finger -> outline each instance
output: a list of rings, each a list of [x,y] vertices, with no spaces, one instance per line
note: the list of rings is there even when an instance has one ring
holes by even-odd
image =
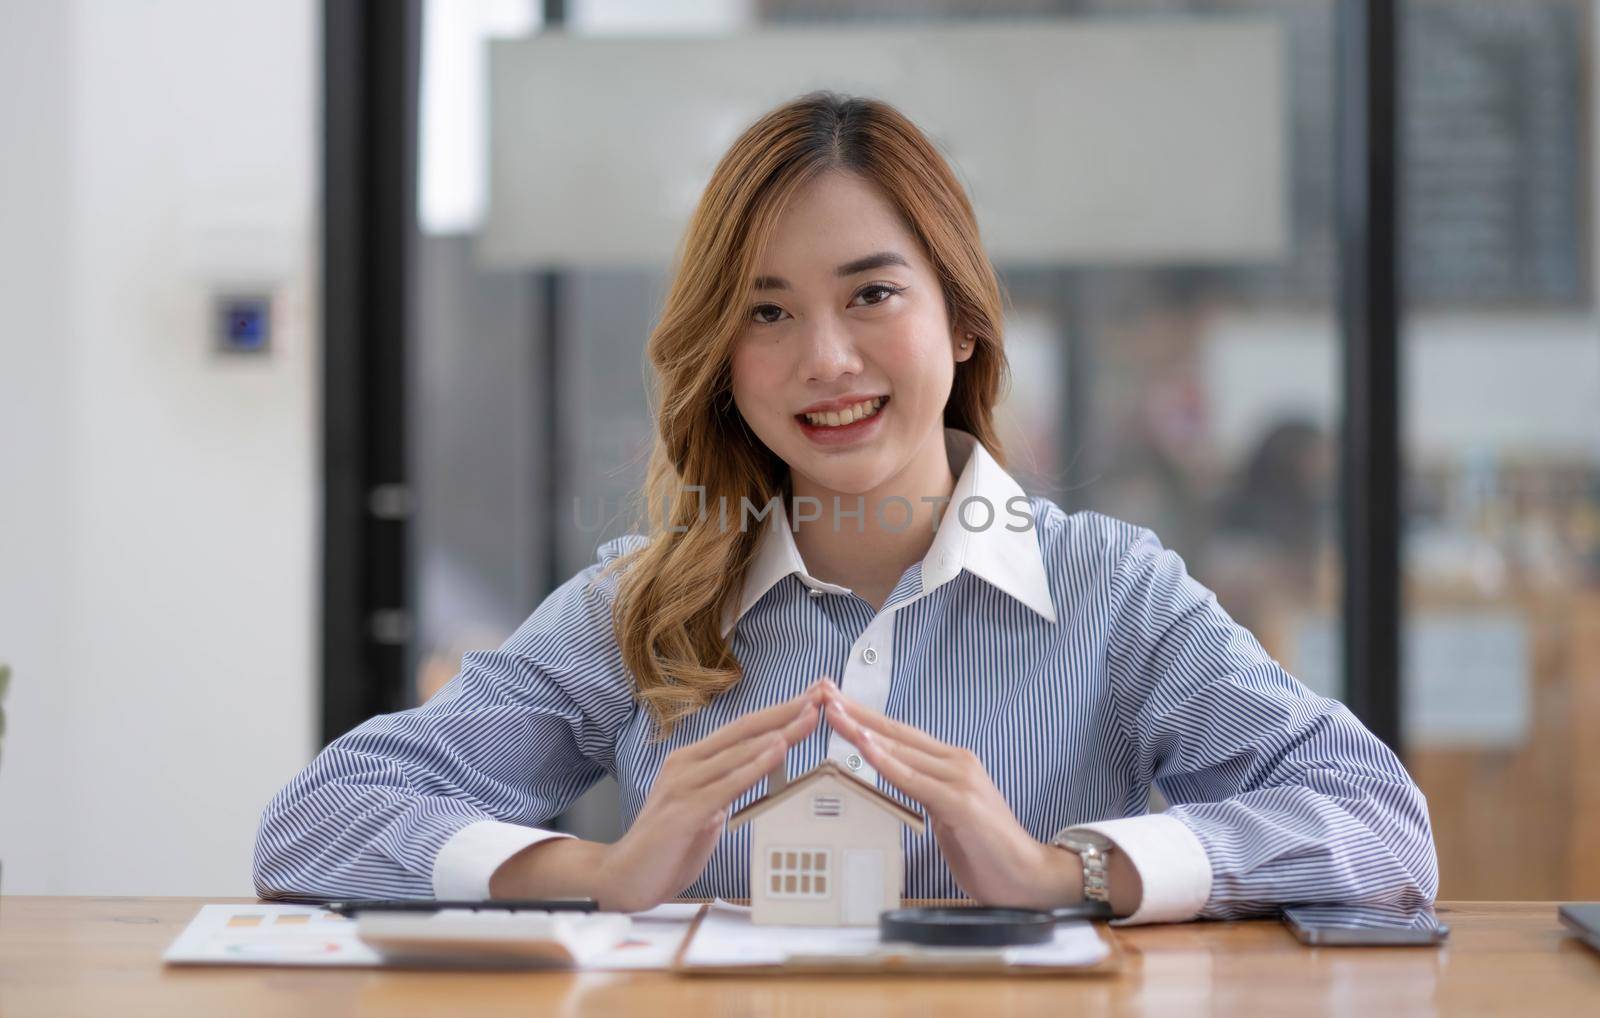
[[[852,702],[847,703],[841,695],[832,695],[828,698],[830,718],[842,716],[855,724],[858,729],[866,728],[887,736],[897,742],[916,747],[932,755],[953,755],[959,749],[934,738],[914,726],[894,721],[867,706]]]
[[[882,772],[876,761],[885,759],[892,770],[897,766],[916,774],[918,779],[936,782],[944,800],[951,800],[967,787],[968,774],[956,766],[869,732],[864,732],[858,747],[871,763]]]
[[[858,748],[881,776],[891,784],[922,805],[932,814],[942,814],[955,811],[956,801],[955,791],[951,785],[921,772],[882,748],[869,733]]]
[[[819,700],[821,693],[819,688],[814,684],[796,696],[773,706],[744,716],[721,727],[711,734],[685,748],[684,755],[691,759],[703,759],[731,746],[784,726],[799,716],[806,708]]]
[[[719,808],[727,806],[739,795],[751,787],[771,770],[783,757],[786,747],[779,739],[773,739],[757,757],[725,773],[721,778],[710,783],[704,787],[703,794]]]
[[[907,766],[905,760],[898,760],[869,743],[861,747],[861,752],[883,778],[906,795],[920,803],[930,816],[954,815],[958,809],[957,798],[949,785]]]
[[[684,795],[693,795],[731,771],[744,766],[751,760],[775,754],[772,766],[782,759],[790,744],[783,731],[766,733],[731,746],[708,758],[694,761],[680,770],[676,776],[676,786]]]
[[[838,700],[829,700],[826,707],[826,716],[832,728],[847,740],[859,747],[865,738],[865,730]]]
[[[707,758],[693,762],[685,769],[685,780],[695,784],[703,784],[741,763],[747,758],[752,741],[759,746],[761,737],[746,742],[733,745]],[[785,750],[797,744],[816,728],[822,716],[820,706],[808,704],[799,717],[788,723],[777,733],[784,741]]]
[[[859,702],[846,700],[842,693],[830,690],[825,697],[829,702],[837,705],[862,725],[905,743],[919,745],[930,751],[935,751],[948,745],[915,727],[889,718],[881,712]]]
[[[798,718],[788,724],[782,731],[786,743],[791,747],[795,745],[817,728],[822,716],[822,707],[820,702],[808,705]]]
[[[693,761],[680,771],[676,778],[679,787],[692,796],[694,790],[710,784],[726,773],[743,765],[751,758],[766,752],[765,741],[775,737],[769,734],[727,748],[709,758]],[[782,742],[782,752],[769,764],[769,769],[776,768],[782,760],[788,749],[803,739],[818,725],[821,715],[820,707],[808,704],[801,715],[775,734]]]
[[[941,781],[953,784],[964,783],[969,779],[969,773],[960,763],[945,757],[931,755],[917,748],[871,732],[864,732],[865,740],[875,745],[883,752],[921,773]]]
[[[729,755],[722,766],[712,769],[697,767],[696,771],[680,776],[671,792],[671,809],[681,827],[686,824],[697,832],[717,813],[726,809],[738,793],[754,784],[783,758],[786,747],[780,735],[769,734],[743,747],[738,755]],[[723,787],[731,780],[743,780],[743,784],[730,794]]]

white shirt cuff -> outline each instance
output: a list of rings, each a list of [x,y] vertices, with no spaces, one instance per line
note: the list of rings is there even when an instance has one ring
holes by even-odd
[[[1058,833],[1055,841],[1070,830],[1086,830],[1098,833],[1109,839],[1125,854],[1140,877],[1142,895],[1136,910],[1129,916],[1111,921],[1113,925],[1187,921],[1196,917],[1209,898],[1212,880],[1212,868],[1203,846],[1197,837],[1183,822],[1172,816],[1158,813],[1071,826]]]
[[[554,838],[574,837],[570,834],[496,821],[477,821],[464,826],[447,840],[436,855],[432,875],[432,883],[436,900],[485,900],[489,898],[489,881],[500,865],[528,846]]]

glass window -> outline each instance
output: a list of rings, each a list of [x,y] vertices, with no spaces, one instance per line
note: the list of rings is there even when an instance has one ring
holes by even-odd
[[[1600,830],[1592,804],[1600,802],[1600,330],[1594,250],[1599,199],[1593,144],[1600,98],[1592,70],[1600,30],[1593,0],[1556,0],[1488,5],[1412,0],[1403,6],[1403,218],[1407,305],[1403,326],[1404,528],[1403,727],[1408,766],[1428,798],[1440,860],[1441,897],[1460,899],[1600,898]]]
[[[1453,898],[1600,898],[1600,888],[1579,863],[1600,856],[1600,826],[1580,804],[1600,801],[1600,637],[1600,321],[1594,248],[1600,193],[1596,168],[1596,0],[1536,0],[1514,5],[1411,0],[1402,7],[1402,251],[1407,301],[1402,347],[1404,446],[1404,736],[1407,763],[1428,795],[1441,859],[1442,895]],[[1277,31],[1284,54],[1282,191],[1287,228],[1282,248],[1253,258],[1089,251],[1056,265],[995,260],[1007,298],[1012,387],[998,415],[1011,468],[1025,486],[1070,510],[1094,509],[1150,527],[1291,672],[1320,693],[1344,695],[1337,477],[1341,346],[1336,303],[1334,0],[1081,0],[1045,5],[1019,0],[957,10],[937,0],[854,5],[801,0],[684,5],[681,24],[658,3],[568,2],[569,31],[654,36],[787,24],[849,33],[863,22],[1008,19],[1059,14],[1091,19],[1257,19]],[[598,542],[624,531],[623,501],[641,483],[650,439],[641,350],[664,299],[666,266],[597,270],[487,269],[474,254],[483,208],[485,70],[488,40],[538,30],[539,4],[450,0],[426,4],[422,112],[453,109],[454,126],[420,130],[422,193],[411,375],[419,701],[455,673],[462,651],[497,644],[560,582],[588,564]],[[567,829],[602,841],[621,834],[615,786],[606,780],[561,821]],[[1137,154],[1142,124],[1129,120],[1127,145]]]

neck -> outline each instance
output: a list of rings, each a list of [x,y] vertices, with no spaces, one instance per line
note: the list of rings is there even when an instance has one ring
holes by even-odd
[[[903,469],[869,492],[853,494],[835,491],[798,474],[792,475],[793,496],[817,501],[798,503],[803,513],[795,514],[795,501],[785,508],[790,511],[796,547],[810,574],[818,579],[850,588],[879,608],[904,571],[926,555],[955,485],[945,446],[943,427],[935,427]],[[792,522],[802,514],[820,517]],[[834,513],[834,498],[838,498],[839,514]],[[860,517],[843,515],[861,509]]]

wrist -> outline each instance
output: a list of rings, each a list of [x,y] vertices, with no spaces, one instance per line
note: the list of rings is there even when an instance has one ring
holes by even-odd
[[[1070,842],[1074,840],[1086,841],[1097,846],[1098,851],[1091,854],[1100,861],[1093,874],[1086,874],[1085,858],[1075,845],[1052,842],[1051,846],[1070,857],[1075,865],[1077,884],[1073,890],[1075,903],[1091,897],[1103,899],[1114,917],[1125,917],[1137,911],[1142,900],[1142,881],[1136,867],[1126,853],[1114,842],[1102,835],[1090,834],[1078,839],[1062,839]],[[1102,891],[1091,895],[1085,886],[1096,882]]]
[[[1082,861],[1076,853],[1061,846],[1047,843],[1038,843],[1041,861],[1040,871],[1043,875],[1042,907],[1049,908],[1065,907],[1078,903],[1083,898],[1083,876]]]
[[[507,860],[492,874],[489,883],[490,898],[594,897],[601,882],[595,879],[606,845],[569,837],[561,837],[539,842],[529,846]]]
[[[1112,852],[1107,863],[1107,883],[1112,911],[1115,916],[1124,917],[1132,914],[1138,909],[1143,897],[1141,877],[1128,855],[1119,848]]]

